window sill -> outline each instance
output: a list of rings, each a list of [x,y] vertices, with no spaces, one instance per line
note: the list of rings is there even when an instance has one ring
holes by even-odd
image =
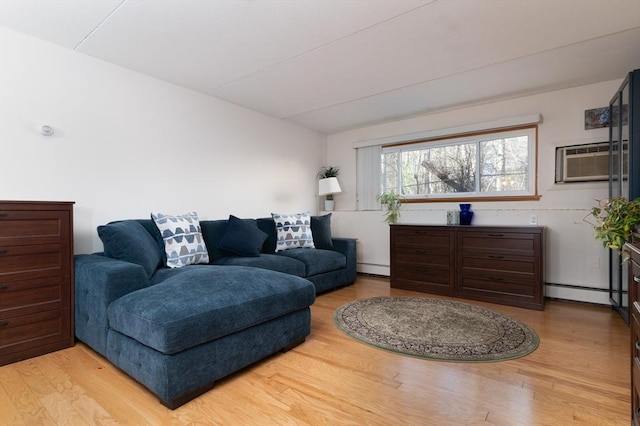
[[[523,195],[521,196],[503,196],[481,197],[457,197],[435,198],[409,198],[400,200],[403,203],[428,203],[457,202],[500,202],[523,201],[539,201],[541,197],[540,195]]]

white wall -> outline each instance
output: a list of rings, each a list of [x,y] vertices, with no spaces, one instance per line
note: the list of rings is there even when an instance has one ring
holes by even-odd
[[[95,226],[117,219],[149,217],[151,210],[174,214],[196,210],[203,219],[226,218],[230,213],[242,217],[269,216],[270,212],[317,211],[316,173],[324,163],[326,152],[326,136],[147,76],[0,27],[0,200],[52,200],[75,201],[75,252],[82,253],[102,250]],[[47,123],[57,130],[53,138],[39,135],[38,125]]]
[[[412,118],[330,135],[325,147],[325,136],[243,108],[172,85],[0,27],[0,199],[75,201],[75,246],[77,254],[102,250],[94,228],[111,220],[148,216],[151,211],[178,213],[195,210],[205,219],[223,218],[230,214],[246,217],[266,216],[272,211],[315,211],[317,206],[315,173],[324,164],[340,166],[342,193],[337,195],[333,223],[333,234],[358,237],[359,271],[388,274],[389,256],[388,228],[381,212],[355,212],[355,153],[352,142],[539,113],[545,118],[539,129],[539,156],[538,179],[540,202],[473,203],[474,224],[528,224],[530,214],[536,214],[540,225],[547,226],[546,282],[582,287],[586,290],[548,286],[547,295],[607,304],[607,292],[589,289],[607,289],[607,259],[601,245],[593,239],[593,231],[582,220],[596,199],[607,197],[606,183],[554,185],[554,147],[607,140],[607,129],[583,130],[584,109],[606,106],[620,80]],[[444,224],[446,210],[458,208],[454,203],[414,204],[403,207],[401,223]],[[39,135],[37,126],[44,123],[54,126],[57,135],[49,138]]]
[[[358,237],[358,271],[379,274],[389,274],[389,247],[388,228],[383,222],[383,212],[355,212],[355,151],[351,145],[357,141],[407,134],[536,113],[543,114],[543,122],[539,127],[539,145],[538,186],[542,198],[538,201],[514,202],[472,202],[472,209],[475,213],[474,225],[528,225],[531,213],[537,215],[539,225],[546,227],[546,281],[551,284],[560,284],[564,286],[547,285],[547,296],[608,304],[608,262],[606,254],[600,243],[593,238],[593,229],[582,221],[597,199],[605,198],[608,193],[606,182],[590,183],[554,184],[555,147],[608,140],[608,129],[584,130],[584,110],[606,106],[623,79],[552,92],[412,118],[330,135],[327,148],[327,163],[341,168],[340,182],[344,192],[335,196],[334,228],[342,235]],[[446,224],[445,210],[459,209],[456,203],[426,203],[403,205],[400,223]],[[577,286],[583,289],[570,288],[566,286]]]

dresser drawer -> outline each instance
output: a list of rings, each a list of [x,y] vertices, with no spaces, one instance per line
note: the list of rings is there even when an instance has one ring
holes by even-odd
[[[468,297],[475,295],[487,295],[493,293],[496,295],[509,296],[524,296],[527,298],[535,296],[535,289],[534,282],[530,279],[516,279],[498,276],[486,275],[488,276],[476,275],[474,276],[462,276],[461,283],[460,294]]]
[[[640,301],[640,293],[639,289],[640,285],[640,254],[634,250],[630,250],[630,254],[631,260],[629,261],[630,273],[629,278],[630,292],[631,298],[630,303],[633,303],[635,301]]]
[[[535,263],[533,257],[486,254],[488,255],[468,256],[462,256],[462,262],[463,273],[474,273],[478,270],[505,271],[531,275],[532,278],[535,271]]]
[[[394,232],[394,236],[396,239],[396,246],[410,246],[429,247],[442,250],[449,250],[449,248],[452,244],[452,236],[451,232],[441,231],[403,229]]]
[[[536,235],[523,233],[477,232],[459,233],[459,245],[463,255],[467,254],[488,253],[507,255],[530,256],[534,256],[536,248]]]
[[[13,353],[21,352],[34,348],[39,348],[46,345],[52,345],[62,344],[65,346],[70,346],[72,342],[69,307],[61,310],[44,311],[39,313],[9,318],[0,320],[0,365],[2,359]]]
[[[640,304],[637,302],[633,302],[630,319],[631,339],[631,358],[640,358]]]
[[[635,426],[640,423],[638,420],[640,417],[640,358],[632,358],[632,387],[631,391],[632,419],[632,425]]]
[[[450,282],[450,268],[446,265],[418,265],[420,264],[410,265],[402,264],[397,267],[394,272],[394,278],[401,280],[405,280],[425,282],[430,282],[435,284],[446,285],[448,286]]]
[[[19,281],[41,278],[65,276],[70,275],[71,260],[69,247],[65,244],[45,244],[41,245],[0,247],[0,283]]]
[[[71,233],[69,226],[70,220],[70,213],[67,211],[34,211],[12,210],[0,210],[0,248],[10,246],[61,243],[69,242]]]
[[[399,246],[395,248],[393,255],[398,263],[418,263],[432,265],[444,265],[448,267],[452,262],[450,253],[439,247],[411,247]]]
[[[70,294],[69,277],[56,276],[58,277],[45,278],[33,280],[4,283],[0,283],[0,320],[6,318],[39,312],[43,310],[51,310],[69,307],[70,299]]]

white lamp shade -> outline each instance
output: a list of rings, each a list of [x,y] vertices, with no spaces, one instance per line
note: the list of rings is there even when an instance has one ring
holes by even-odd
[[[332,177],[319,180],[319,184],[318,189],[320,197],[323,195],[334,194],[342,192],[337,177]]]

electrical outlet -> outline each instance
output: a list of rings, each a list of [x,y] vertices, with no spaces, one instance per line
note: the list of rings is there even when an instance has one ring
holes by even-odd
[[[530,220],[529,224],[533,226],[537,225],[538,223],[538,219],[537,215],[533,214],[531,215],[530,216]]]

